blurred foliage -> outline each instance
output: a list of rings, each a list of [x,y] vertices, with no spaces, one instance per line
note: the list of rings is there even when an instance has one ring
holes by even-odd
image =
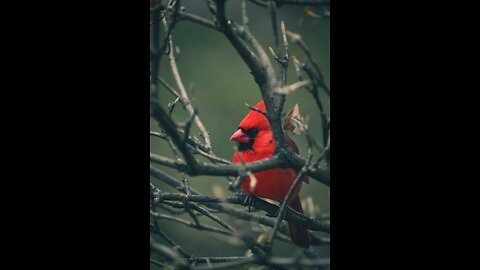
[[[260,92],[246,65],[223,34],[188,21],[180,21],[173,31],[173,44],[180,50],[177,62],[181,77],[204,124],[210,133],[214,151],[217,155],[226,159],[231,159],[234,144],[229,139],[248,110],[243,103],[256,104],[261,98]],[[330,75],[329,71],[330,61],[330,17],[304,17],[304,7],[284,5],[277,10],[278,28],[281,20],[285,21],[287,30],[300,33],[320,67],[328,84]],[[225,244],[230,240],[225,236],[213,233],[199,231],[171,221],[159,221],[161,229],[184,248],[187,252],[200,256],[244,256],[246,249]],[[303,115],[307,121],[310,133],[320,144],[322,140],[319,111],[310,95],[305,89],[300,89],[287,96],[284,111],[288,112],[297,102]],[[249,19],[249,26],[252,32],[267,51],[269,46],[274,47],[271,20],[267,9],[258,6],[246,1]],[[311,196],[318,212],[325,213],[330,211],[329,187],[312,180],[309,184],[304,184],[300,193],[302,199]],[[227,179],[223,177],[201,176],[189,178],[191,187],[206,195],[213,195],[214,185],[222,187],[226,196],[234,195],[228,189]],[[204,1],[192,0],[183,0],[182,4],[187,11],[212,20]],[[171,151],[167,144],[159,138],[150,137],[150,151],[173,158]],[[241,22],[240,1],[227,1],[227,15],[236,22]],[[163,56],[160,73],[169,84],[177,88],[171,72],[167,57]],[[300,252],[284,242],[275,245],[274,254],[280,256]],[[297,144],[302,156],[306,157],[307,143],[304,136],[290,135]],[[290,56],[295,56],[302,62],[307,58],[295,44],[289,44]],[[175,108],[173,116],[176,121],[186,121],[187,115],[180,104]],[[163,107],[174,100],[173,96],[163,88],[160,96]],[[291,60],[288,71],[288,84],[298,81]],[[177,191],[152,178],[152,182],[164,191],[173,192]],[[221,218],[233,223],[236,227],[251,226],[244,222],[235,223],[230,217],[220,214]],[[321,92],[322,101],[328,114],[330,110],[328,98]],[[158,166],[165,171],[180,180],[180,175],[174,170]],[[314,247],[322,254],[329,255],[329,247]],[[151,119],[150,130],[159,131],[157,123]],[[205,218],[200,216],[199,221],[218,226]],[[272,56],[273,67],[278,70],[278,66]],[[193,127],[191,133],[197,135],[199,130]],[[180,217],[191,220],[187,214]]]

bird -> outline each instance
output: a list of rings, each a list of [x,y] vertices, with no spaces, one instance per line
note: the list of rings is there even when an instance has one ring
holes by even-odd
[[[276,146],[272,131],[268,120],[264,114],[258,111],[266,112],[265,102],[262,100],[253,107],[258,110],[251,110],[238,125],[238,128],[229,139],[238,143],[238,150],[233,154],[232,163],[236,163],[243,162],[247,163],[272,157],[275,151]],[[298,171],[291,168],[275,168],[258,172],[253,174],[254,180],[247,176],[240,186],[248,196],[255,196],[277,201],[283,200],[298,175]],[[293,223],[288,223],[291,240],[299,247],[308,248],[310,245],[310,237],[307,228]],[[301,181],[292,194],[287,203],[291,208],[298,212],[303,214],[303,211],[299,194],[301,187]],[[284,137],[285,144],[298,155],[299,151],[294,141],[285,134]],[[308,183],[308,177],[306,176],[302,180]]]

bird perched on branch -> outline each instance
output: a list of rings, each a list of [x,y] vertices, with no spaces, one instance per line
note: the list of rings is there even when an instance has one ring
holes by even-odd
[[[271,157],[273,156],[276,147],[271,128],[268,120],[264,114],[252,109],[240,123],[236,132],[229,139],[238,142],[238,151],[233,154],[232,163],[245,162],[251,162]],[[247,195],[261,197],[278,201],[284,199],[297,176],[298,172],[291,168],[276,168],[259,172],[253,174],[254,177],[248,177],[242,182],[241,187]],[[290,223],[288,225],[292,241],[297,245],[305,248],[309,248],[310,240],[308,231],[305,227]],[[301,186],[300,182],[287,202],[289,206],[299,213],[303,213],[299,193]],[[285,142],[294,152],[299,153],[298,148],[293,141],[285,134]],[[266,109],[263,99],[254,108],[266,113]],[[305,177],[301,180],[307,181],[309,177]]]

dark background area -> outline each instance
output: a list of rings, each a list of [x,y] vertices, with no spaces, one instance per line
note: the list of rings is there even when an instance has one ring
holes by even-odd
[[[211,137],[214,152],[219,156],[231,160],[234,143],[228,140],[241,120],[249,111],[244,102],[254,106],[261,98],[259,89],[249,72],[248,68],[222,33],[188,21],[181,21],[176,26],[173,33],[173,45],[179,48],[180,53],[177,63],[184,85],[190,92],[190,97]],[[330,17],[305,17],[303,7],[285,5],[278,8],[277,12],[278,28],[281,20],[285,21],[287,30],[300,34],[319,65],[328,83],[330,74]],[[165,232],[188,252],[198,256],[244,256],[246,249],[229,245],[225,236],[208,232],[199,231],[171,221],[160,221],[160,225]],[[287,97],[284,109],[287,112],[297,103],[303,116],[307,118],[311,135],[320,143],[322,140],[319,113],[314,101],[306,89],[299,89]],[[250,29],[267,52],[269,46],[275,47],[270,15],[267,9],[253,4],[247,0],[247,7]],[[300,193],[302,200],[311,197],[315,205],[316,215],[330,212],[330,188],[312,179],[309,184],[304,184]],[[189,177],[191,187],[206,195],[213,195],[212,188],[216,186],[224,190],[226,196],[235,195],[228,190],[228,182],[226,178],[209,176]],[[302,63],[307,59],[298,46],[290,42],[289,46],[290,60],[288,71],[288,84],[298,81],[292,60],[295,55]],[[182,1],[182,5],[186,7],[186,11],[211,19],[211,16],[204,1],[191,1]],[[150,152],[173,157],[167,143],[158,138],[150,137]],[[227,16],[237,22],[241,23],[241,1],[227,1]],[[177,88],[166,56],[162,60],[160,75],[171,85]],[[280,255],[290,255],[297,249],[280,241],[275,247],[274,254]],[[297,143],[301,155],[306,157],[307,143],[305,137],[291,135],[292,139]],[[185,121],[188,116],[179,104],[174,113],[174,120]],[[165,106],[175,98],[164,89],[161,93],[161,102]],[[151,177],[151,181],[163,190],[174,192],[170,187]],[[328,115],[330,110],[328,97],[321,91],[321,98]],[[329,246],[315,247],[323,256],[329,257]],[[158,167],[179,179],[180,175],[174,170],[163,167]],[[152,131],[158,131],[158,124],[152,119],[149,126]],[[203,222],[214,225],[209,219],[199,218]],[[277,62],[271,57],[275,69],[279,71]],[[198,134],[198,129],[192,128],[192,134]],[[227,221],[233,221],[226,216],[220,214]],[[188,214],[181,217],[190,220]],[[252,226],[247,223],[238,226]]]

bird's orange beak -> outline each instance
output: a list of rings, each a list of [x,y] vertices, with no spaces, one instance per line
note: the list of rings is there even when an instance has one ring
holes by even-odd
[[[239,129],[231,136],[230,140],[239,142],[240,143],[248,143],[249,141],[249,139],[247,135],[240,129]]]

